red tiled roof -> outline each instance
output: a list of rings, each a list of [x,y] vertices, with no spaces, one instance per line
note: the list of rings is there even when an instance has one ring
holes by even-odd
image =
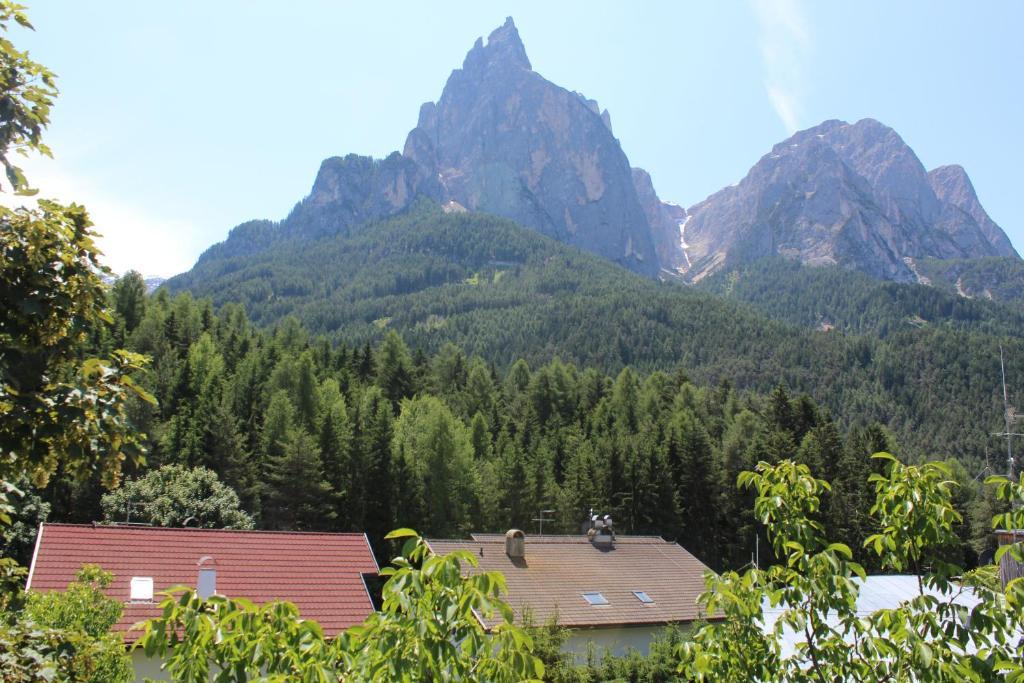
[[[134,623],[159,615],[160,592],[175,585],[196,586],[199,558],[209,555],[215,559],[217,592],[231,598],[245,598],[259,604],[280,599],[295,603],[302,617],[318,621],[327,636],[334,636],[346,628],[362,622],[374,609],[361,575],[378,573],[378,568],[365,535],[353,533],[304,533],[192,529],[103,525],[42,524],[27,588],[39,591],[64,590],[84,563],[96,564],[115,575],[106,595],[125,603],[122,617],[114,630],[124,631],[126,642],[133,642],[140,633],[127,631]],[[129,603],[129,586],[132,577],[153,577],[155,603]]]
[[[505,554],[505,535],[473,534],[471,540],[428,540],[430,548],[441,555],[462,549],[471,552],[479,563],[478,571],[501,571],[509,591],[505,598],[520,619],[527,610],[538,626],[556,615],[559,625],[576,628],[651,624],[683,623],[707,616],[706,611],[697,602],[697,596],[705,590],[703,577],[708,568],[682,547],[658,537],[619,536],[612,547],[594,545],[584,536],[525,536],[525,558],[515,561]],[[609,605],[590,605],[583,597],[584,592],[600,592]],[[654,602],[645,605],[632,592],[644,591]],[[497,621],[491,620],[486,625],[491,628]]]

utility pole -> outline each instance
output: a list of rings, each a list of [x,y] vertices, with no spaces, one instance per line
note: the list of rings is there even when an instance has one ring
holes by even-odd
[[[1017,437],[1024,436],[1024,434],[1011,432],[1013,425],[1017,418],[1016,411],[1009,403],[1005,372],[1005,368],[1002,345],[1000,345],[1000,362],[1002,386],[1004,406],[1004,431],[995,433],[992,435],[1005,437],[1006,441],[1007,455],[1007,474],[1008,478],[1011,482],[1015,481],[1015,462],[1012,450],[1012,437]]]

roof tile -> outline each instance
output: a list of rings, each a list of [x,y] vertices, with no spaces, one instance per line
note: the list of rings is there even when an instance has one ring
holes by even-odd
[[[612,547],[595,546],[583,536],[530,536],[525,539],[525,559],[513,560],[505,554],[504,535],[474,533],[470,540],[430,539],[428,544],[437,553],[446,554],[456,550],[470,551],[480,564],[474,571],[501,571],[508,587],[507,601],[520,619],[528,610],[537,625],[555,617],[560,625],[571,627],[590,627],[689,622],[706,615],[696,599],[704,590],[704,573],[709,569],[682,547],[658,537],[618,536]],[[609,605],[589,605],[583,596],[584,592],[601,592],[608,601]],[[645,605],[632,592],[644,591],[654,600]],[[486,626],[494,626],[498,620],[491,620]]]
[[[155,594],[177,585],[195,586],[198,560],[206,554],[216,559],[217,592],[232,598],[246,598],[258,604],[278,600],[294,602],[303,618],[315,618],[329,637],[361,622],[374,610],[361,575],[378,573],[378,568],[365,535],[353,533],[308,533],[191,529],[106,525],[43,524],[27,587],[36,591],[64,590],[84,563],[93,563],[115,574],[106,594],[125,603],[123,614],[115,629],[125,633],[126,642],[133,642],[141,633],[128,631],[134,623],[160,615],[157,603],[128,603],[129,586],[132,576],[152,576]]]

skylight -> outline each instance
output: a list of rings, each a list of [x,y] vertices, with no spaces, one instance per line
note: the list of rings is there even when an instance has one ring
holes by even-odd
[[[653,604],[654,600],[644,591],[633,591],[633,595],[640,601],[645,604]]]
[[[582,595],[587,602],[591,605],[608,605],[609,603],[607,599],[599,592],[584,592]]]

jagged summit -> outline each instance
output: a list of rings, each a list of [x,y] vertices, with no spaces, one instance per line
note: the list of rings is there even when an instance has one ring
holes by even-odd
[[[498,65],[504,67],[515,67],[532,70],[531,64],[527,56],[525,48],[517,29],[511,16],[508,16],[503,25],[495,29],[488,37],[486,46],[479,37],[464,60],[463,69],[467,71],[481,71],[492,65]]]
[[[814,265],[836,264],[860,270],[882,279],[919,280],[914,263],[919,258],[959,259],[995,256],[1016,256],[1005,234],[983,211],[964,172],[951,169],[928,173],[912,149],[893,129],[874,119],[863,119],[852,124],[834,119],[797,133],[774,146],[737,185],[726,188],[688,210],[685,234],[684,262],[679,266],[691,280],[698,280],[719,269],[767,256],[781,255]]]
[[[611,131],[610,117],[592,100],[551,83],[533,70],[511,17],[490,35],[486,44],[479,39],[468,53],[462,68],[452,72],[437,102],[422,105],[417,127],[409,133],[403,153],[439,179],[445,200],[453,200],[468,209],[501,215],[564,242],[586,249],[639,272],[654,276],[659,268],[649,223],[634,188],[629,162]]]
[[[928,171],[896,131],[873,118],[850,123],[835,118],[797,133],[772,147],[740,182],[687,209],[660,200],[650,174],[631,165],[612,130],[610,115],[593,99],[550,82],[534,70],[513,19],[509,17],[485,39],[476,39],[460,67],[451,72],[436,102],[425,102],[402,150],[379,160],[353,155],[333,157],[323,163],[311,191],[282,223],[256,222],[232,232],[226,242],[207,251],[200,260],[252,254],[282,240],[329,237],[406,210],[421,196],[453,209],[495,214],[651,277],[681,275],[694,282],[719,269],[778,254],[810,264],[838,264],[886,279],[917,280],[916,258],[965,259],[995,256],[1018,257],[1005,234],[983,210],[967,174],[957,165]]]

